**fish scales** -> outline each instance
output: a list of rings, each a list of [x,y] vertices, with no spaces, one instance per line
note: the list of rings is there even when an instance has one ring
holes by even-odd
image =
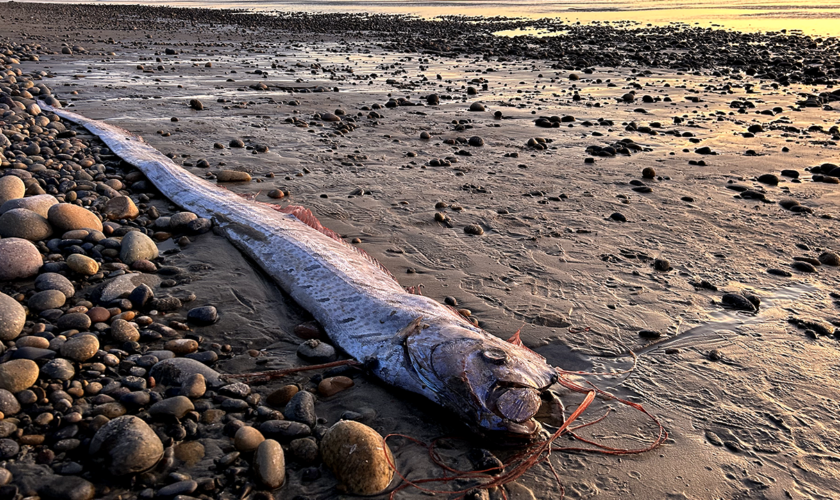
[[[320,323],[331,340],[353,358],[367,363],[374,375],[394,386],[420,394],[458,413],[468,422],[486,430],[502,430],[516,434],[533,435],[540,426],[523,409],[534,407],[534,397],[556,381],[556,372],[539,356],[523,347],[505,342],[472,325],[447,307],[427,297],[409,293],[377,263],[343,241],[338,241],[312,228],[293,215],[278,211],[270,205],[245,199],[230,191],[191,174],[137,136],[116,126],[44,104],[42,108],[80,125],[99,137],[115,154],[144,173],[163,195],[184,209],[213,220],[222,233],[241,251],[252,259]]]

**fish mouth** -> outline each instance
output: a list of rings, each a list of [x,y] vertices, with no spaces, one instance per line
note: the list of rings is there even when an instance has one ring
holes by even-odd
[[[494,387],[490,392],[486,401],[487,407],[492,413],[497,423],[494,430],[499,430],[510,436],[524,438],[531,438],[542,430],[542,426],[534,418],[542,403],[541,395],[554,381],[542,388],[536,388],[514,383],[508,383],[500,381],[496,383]]]

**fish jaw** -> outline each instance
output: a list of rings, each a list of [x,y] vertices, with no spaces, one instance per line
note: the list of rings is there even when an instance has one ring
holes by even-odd
[[[540,394],[557,381],[557,372],[542,357],[523,347],[504,342],[470,326],[455,324],[433,324],[425,324],[405,339],[405,347],[410,364],[422,383],[437,395],[438,402],[457,414],[480,433],[502,433],[508,436],[531,439],[542,431],[541,425],[533,418],[541,404]]]

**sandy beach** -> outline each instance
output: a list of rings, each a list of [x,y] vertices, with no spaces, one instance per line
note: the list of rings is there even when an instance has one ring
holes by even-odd
[[[335,476],[308,447],[339,419],[361,421],[381,435],[404,434],[427,443],[446,435],[440,451],[454,468],[475,469],[475,449],[485,449],[503,461],[518,451],[477,435],[433,403],[381,383],[356,367],[306,372],[250,386],[250,395],[210,388],[176,419],[154,417],[148,407],[179,394],[179,384],[151,380],[139,355],[195,344],[189,354],[225,375],[302,366],[300,327],[312,318],[221,236],[196,226],[169,228],[155,221],[182,212],[83,130],[63,121],[62,130],[39,124],[29,105],[48,95],[67,110],[126,128],[196,175],[214,180],[223,171],[248,172],[250,182],[224,182],[226,188],[266,203],[303,205],[346,240],[380,261],[404,287],[422,285],[422,294],[464,310],[486,331],[506,339],[519,329],[523,343],[563,370],[615,373],[636,368],[620,375],[572,376],[642,406],[661,420],[670,438],[654,451],[624,456],[558,451],[544,463],[502,489],[476,490],[466,498],[546,498],[827,499],[840,496],[837,366],[840,362],[840,221],[840,107],[838,39],[672,27],[627,27],[500,19],[425,20],[373,15],[270,15],[218,10],[2,3],[0,44],[6,62],[0,86],[2,175],[22,178],[28,196],[51,194],[63,205],[85,206],[101,219],[103,239],[123,238],[134,227],[157,243],[158,254],[133,267],[122,264],[120,252],[85,233],[66,234],[49,216],[50,237],[32,239],[45,264],[26,276],[9,273],[1,292],[26,307],[26,322],[6,344],[1,362],[32,358],[41,370],[32,383],[3,404],[1,498],[298,498],[356,498],[338,491]],[[253,477],[253,457],[237,448],[232,435],[288,412],[272,395],[292,383],[315,394],[316,424],[303,435],[277,437],[285,449],[285,484],[272,492]],[[118,404],[121,414],[139,415],[162,440],[165,457],[151,471],[117,477],[87,458],[90,442]],[[618,448],[644,448],[656,438],[657,426],[628,407],[598,398],[578,422],[603,421],[579,431],[581,436]],[[126,275],[142,275],[161,307],[124,302],[119,312],[75,328],[61,328],[62,318],[118,305],[98,302],[104,286]],[[395,437],[388,441],[400,471],[412,480],[444,476],[423,447]],[[92,357],[71,360],[75,374],[57,382],[43,371],[81,329],[100,336]],[[67,275],[74,290],[57,307],[36,307],[39,274]],[[140,215],[107,220],[106,202],[121,195],[132,199]],[[130,350],[113,339],[116,319],[134,322],[141,334]],[[351,376],[354,386],[328,396],[316,388],[329,376]],[[86,276],[66,266],[71,253],[98,261],[97,271]],[[218,315],[210,325],[189,322],[188,310],[213,305]],[[551,38],[499,37],[492,33],[526,28],[553,31]],[[569,414],[584,397],[558,386],[553,388]],[[45,488],[56,476],[81,478],[91,487]],[[115,395],[84,391],[118,383]],[[564,435],[557,446],[589,446]],[[396,498],[429,496],[409,487]],[[455,491],[472,485],[460,480],[441,486]],[[148,335],[149,323],[174,331]],[[127,392],[129,375],[146,382]],[[180,300],[167,312],[167,296]],[[76,447],[55,447],[70,438]]]

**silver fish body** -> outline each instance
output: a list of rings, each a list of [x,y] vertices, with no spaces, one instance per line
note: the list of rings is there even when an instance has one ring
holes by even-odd
[[[524,347],[506,342],[476,327],[447,307],[429,298],[409,293],[374,260],[345,243],[319,232],[292,215],[277,211],[270,205],[247,200],[230,191],[190,174],[140,138],[118,127],[44,104],[42,109],[81,125],[97,136],[117,155],[143,172],[162,194],[184,209],[213,220],[231,242],[253,260],[320,323],[331,340],[353,358],[367,363],[373,373],[388,384],[419,394],[453,411],[482,431],[503,431],[522,436],[534,436],[540,427],[533,417],[539,406],[539,394],[557,380],[557,373],[543,358]]]

